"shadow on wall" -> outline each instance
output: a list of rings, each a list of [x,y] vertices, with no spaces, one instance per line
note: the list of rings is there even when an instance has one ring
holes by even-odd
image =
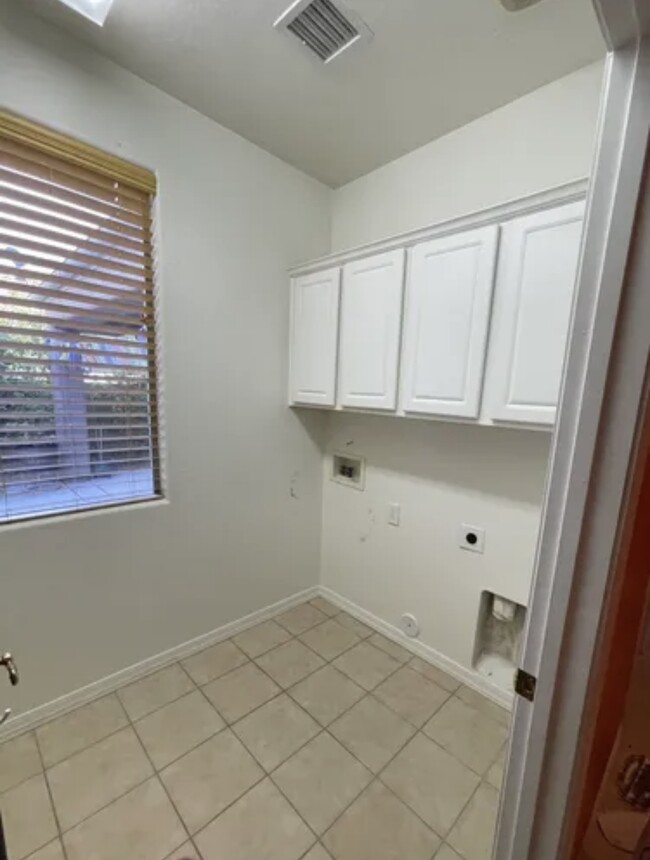
[[[366,457],[368,469],[399,475],[403,479],[426,483],[447,484],[481,496],[500,497],[538,507],[542,502],[552,434],[548,432],[487,427],[443,422],[369,415],[329,413],[327,452],[353,453]]]

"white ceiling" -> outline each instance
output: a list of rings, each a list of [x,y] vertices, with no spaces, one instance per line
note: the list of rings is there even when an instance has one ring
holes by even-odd
[[[304,54],[298,42],[272,28],[273,21],[289,4],[289,0],[116,0],[103,30],[85,21],[54,0],[15,0],[66,27],[126,68],[283,159],[332,186],[338,186],[532,90],[604,56],[605,47],[589,0],[547,0],[519,13],[507,13],[497,0],[344,0],[374,31],[372,42],[355,47],[326,67]]]

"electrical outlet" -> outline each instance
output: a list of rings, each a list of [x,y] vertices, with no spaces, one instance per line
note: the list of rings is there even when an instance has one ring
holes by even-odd
[[[459,547],[465,550],[482,554],[485,546],[485,531],[483,528],[466,524],[460,525],[459,540]]]

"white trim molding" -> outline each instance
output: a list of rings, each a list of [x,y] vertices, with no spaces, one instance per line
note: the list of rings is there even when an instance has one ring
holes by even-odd
[[[421,641],[408,637],[399,629],[325,586],[320,586],[319,591],[320,595],[349,614],[402,647],[425,660],[496,703],[510,710],[513,705],[513,694],[491,683],[485,676],[458,663]]]
[[[13,737],[35,728],[50,720],[91,702],[143,677],[203,650],[319,595],[319,586],[314,586],[222,626],[103,678],[42,705],[11,718],[0,731],[0,743]]]
[[[407,248],[415,244],[461,231],[503,222],[522,215],[554,207],[561,204],[583,200],[588,192],[589,181],[586,177],[575,181],[557,186],[526,196],[513,199],[502,204],[474,211],[462,216],[429,225],[299,264],[289,269],[289,274],[293,277],[344,264],[364,257],[402,248]]]

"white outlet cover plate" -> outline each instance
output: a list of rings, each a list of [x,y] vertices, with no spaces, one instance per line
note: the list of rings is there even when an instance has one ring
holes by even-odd
[[[484,552],[485,544],[485,531],[482,527],[465,524],[461,524],[459,532],[459,547],[468,551],[481,554]],[[473,543],[467,537],[473,534],[477,540]]]

